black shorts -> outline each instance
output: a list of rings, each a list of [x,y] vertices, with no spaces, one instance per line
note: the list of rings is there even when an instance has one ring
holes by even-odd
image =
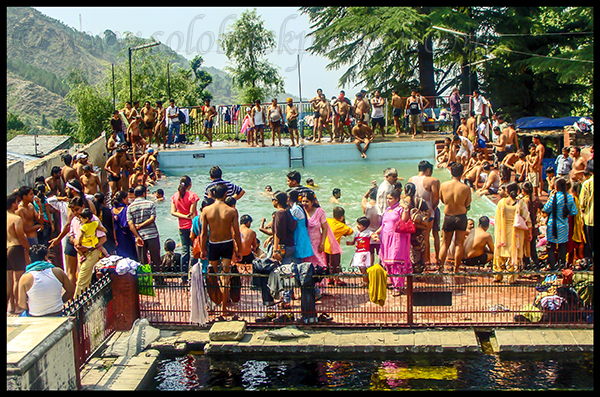
[[[74,247],[74,244],[70,242],[69,238],[67,238],[65,244],[64,253],[66,256],[77,257],[77,252]]]
[[[208,241],[208,261],[218,261],[221,259],[232,259],[233,255],[234,245],[233,240],[215,243]]]
[[[472,258],[464,259],[462,260],[465,265],[470,266],[476,266],[478,267],[487,263],[488,262],[487,257],[487,253],[483,253],[482,255]]]
[[[382,116],[381,118],[373,118],[371,119],[372,125],[373,129],[374,128],[378,125],[382,126],[380,127],[385,127],[385,120]]]
[[[403,109],[399,108],[394,108],[393,111],[393,117],[402,117],[403,115]]]
[[[340,267],[341,259],[341,255],[340,253],[334,254],[330,254],[326,253],[326,261],[328,265],[330,274],[340,273],[341,271],[341,265]]]
[[[252,264],[252,263],[255,258],[254,253],[250,253],[250,254],[243,256],[240,262],[238,263],[245,264]]]
[[[108,175],[108,181],[111,182],[117,182],[121,179],[120,175],[119,177],[116,177],[110,173]]]
[[[467,217],[465,213],[460,215],[445,215],[443,224],[442,229],[444,232],[459,231],[466,231],[467,227]]]
[[[25,272],[27,264],[25,254],[25,248],[21,245],[17,245],[13,246],[7,247],[7,271],[20,271]]]

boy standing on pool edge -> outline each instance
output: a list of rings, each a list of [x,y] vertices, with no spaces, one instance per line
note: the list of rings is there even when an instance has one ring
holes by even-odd
[[[238,217],[238,213],[236,209],[226,204],[225,199],[227,196],[227,186],[224,184],[219,184],[214,187],[214,194],[215,202],[202,210],[201,215],[201,223],[202,227],[200,235],[201,239],[201,259],[209,259],[209,266],[213,269],[215,273],[219,272],[219,264],[222,265],[221,273],[229,273],[232,259],[235,254],[237,263],[242,260],[240,252],[235,252],[235,247],[242,247]],[[222,314],[225,316],[233,314],[227,310],[227,305],[229,298],[230,276],[221,276],[223,289],[222,300]]]

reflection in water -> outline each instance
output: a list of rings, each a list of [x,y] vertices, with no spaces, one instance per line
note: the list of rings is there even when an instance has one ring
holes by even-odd
[[[508,357],[484,354],[460,356],[441,355],[431,356],[411,355],[399,360],[367,359],[344,359],[336,360],[305,357],[296,357],[283,359],[251,360],[188,355],[184,357],[165,359],[160,363],[154,380],[156,390],[313,390],[547,390],[554,389],[593,390],[593,354],[580,354],[556,353],[551,355],[524,354]]]

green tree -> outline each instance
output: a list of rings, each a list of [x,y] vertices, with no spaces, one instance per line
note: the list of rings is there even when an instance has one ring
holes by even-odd
[[[27,134],[29,130],[29,128],[24,122],[20,120],[19,116],[9,112],[7,115],[6,124],[7,122],[7,141],[9,141],[18,135]]]
[[[84,143],[88,143],[99,137],[101,133],[109,128],[109,115],[112,110],[112,103],[109,96],[104,93],[96,87],[89,84],[82,71],[78,70],[73,70],[66,79],[70,89],[66,99],[68,103],[75,107],[78,125],[72,134],[76,142]]]
[[[268,52],[276,47],[275,33],[266,29],[262,20],[258,15],[256,9],[244,11],[228,30],[220,36],[219,41],[229,60],[233,65],[225,68],[232,76],[232,84],[240,91],[239,100],[243,103],[251,103],[256,99],[263,99],[268,95],[272,96],[284,92],[284,81],[279,75],[278,68],[264,59]]]

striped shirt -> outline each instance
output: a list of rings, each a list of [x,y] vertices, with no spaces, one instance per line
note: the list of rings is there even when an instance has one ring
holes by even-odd
[[[207,186],[204,194],[204,198],[208,198],[208,193],[210,189],[219,184],[223,184],[227,185],[227,197],[236,195],[242,192],[242,188],[236,185],[229,181],[226,181],[221,178],[219,178],[211,181]]]
[[[142,197],[137,197],[127,208],[126,218],[128,222],[132,222],[135,224],[139,224],[144,222],[153,216],[156,217],[156,208],[154,203]],[[153,222],[137,230],[142,240],[147,240],[159,237],[158,229],[155,222]]]

